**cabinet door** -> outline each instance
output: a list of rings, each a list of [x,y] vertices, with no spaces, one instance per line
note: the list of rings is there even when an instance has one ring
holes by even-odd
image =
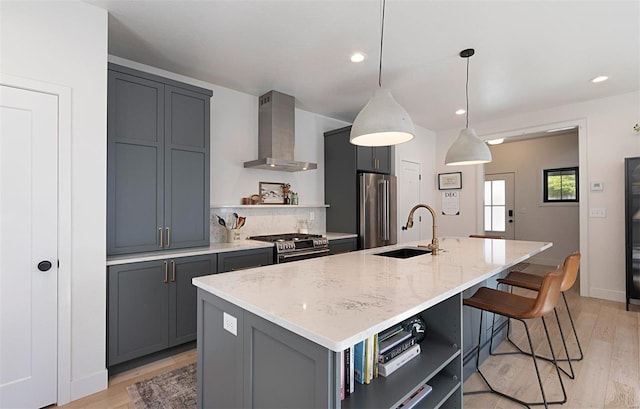
[[[373,154],[375,167],[375,171],[379,173],[387,174],[391,174],[391,156],[392,148],[388,146],[384,146],[380,147],[373,147]]]
[[[109,71],[108,94],[108,132],[107,235],[107,254],[116,254],[160,250],[160,237],[158,229],[164,226],[163,202],[164,198],[164,108],[163,87],[161,83],[114,71]]]
[[[330,254],[337,254],[349,252],[357,250],[357,238],[349,238],[334,240],[330,240],[329,243]]]
[[[376,147],[357,146],[357,170],[365,172],[372,172],[386,174],[391,174],[391,147],[388,146]]]
[[[167,348],[168,344],[168,318],[169,304],[168,265],[163,261],[143,262],[109,267],[108,274],[108,362],[109,366]]]
[[[166,248],[181,248],[208,245],[210,240],[209,233],[209,202],[210,113],[210,96],[167,85],[165,89],[165,170],[165,225]]]
[[[325,163],[325,202],[330,205],[326,210],[326,225],[327,231],[354,233],[358,233],[358,219],[357,215],[358,207],[357,173],[356,162],[356,147],[349,142],[350,126],[325,133],[324,143]]]
[[[255,249],[229,252],[219,253],[218,256],[218,271],[219,273],[273,264],[274,248],[269,248]]]
[[[366,146],[357,146],[357,170],[367,172],[376,172],[375,162],[374,157],[374,148]]]
[[[197,289],[192,283],[193,278],[205,275],[215,274],[216,270],[216,254],[181,258],[169,260],[171,289],[170,293],[169,322],[169,346],[173,346],[188,342],[196,339],[197,327]]]

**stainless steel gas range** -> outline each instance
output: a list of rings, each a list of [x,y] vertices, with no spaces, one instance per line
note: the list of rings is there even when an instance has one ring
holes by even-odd
[[[312,258],[324,256],[329,254],[328,242],[326,238],[320,235],[313,234],[293,233],[286,234],[266,235],[249,237],[249,239],[274,243],[274,250],[276,263],[282,263]]]

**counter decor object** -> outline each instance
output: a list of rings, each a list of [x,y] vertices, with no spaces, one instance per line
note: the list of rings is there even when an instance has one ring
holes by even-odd
[[[220,225],[226,229],[226,242],[231,243],[241,239],[239,230],[243,227],[246,221],[246,217],[240,216],[235,212],[230,215],[230,217],[224,218],[216,214],[216,216],[219,225]]]
[[[288,193],[289,186],[291,185],[278,182],[259,182],[259,186],[260,204],[285,204],[286,193]],[[285,191],[285,186],[288,186],[286,192]]]

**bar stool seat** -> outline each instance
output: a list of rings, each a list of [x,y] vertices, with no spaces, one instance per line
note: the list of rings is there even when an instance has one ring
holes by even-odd
[[[536,298],[530,298],[495,289],[484,287],[477,290],[474,295],[463,300],[465,305],[496,314],[502,315],[510,319],[515,319],[523,323],[529,344],[534,365],[542,397],[542,402],[527,402],[497,390],[493,387],[481,371],[479,367],[479,361],[481,342],[483,314],[481,313],[475,364],[475,368],[489,389],[485,390],[467,392],[463,394],[493,393],[511,400],[527,407],[535,405],[563,404],[567,401],[567,396],[548,331],[544,315],[553,310],[559,298],[561,282],[564,274],[561,269],[548,272],[544,277]],[[531,338],[527,320],[541,318],[551,353],[553,362],[562,391],[563,399],[549,402],[546,396]]]
[[[584,356],[573,320],[566,297],[565,292],[573,286],[577,278],[580,262],[580,252],[575,252],[566,257],[561,268],[563,272],[563,276],[560,289],[570,322],[579,352],[579,357],[570,357],[566,344],[564,335],[556,308],[554,311],[567,358],[556,358],[560,362],[568,362],[570,370],[568,373],[564,368],[559,368],[572,379],[576,378],[574,372],[571,362],[582,360]],[[543,277],[538,275],[515,271],[511,271],[506,277],[498,280],[498,285],[503,284],[535,291],[539,291],[542,285]],[[508,335],[508,341],[516,347],[520,353],[529,354],[514,343]],[[538,355],[536,357],[550,362],[550,358]]]

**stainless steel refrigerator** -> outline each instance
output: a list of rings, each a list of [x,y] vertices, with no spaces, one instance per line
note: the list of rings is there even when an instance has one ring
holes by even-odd
[[[629,310],[629,303],[640,304],[640,157],[634,158],[626,158],[625,163],[626,201],[625,206],[626,254],[626,309]]]
[[[397,183],[396,176],[371,173],[360,173],[358,177],[359,187],[359,208],[358,212],[359,222],[359,248],[365,249],[389,245],[397,243]]]

